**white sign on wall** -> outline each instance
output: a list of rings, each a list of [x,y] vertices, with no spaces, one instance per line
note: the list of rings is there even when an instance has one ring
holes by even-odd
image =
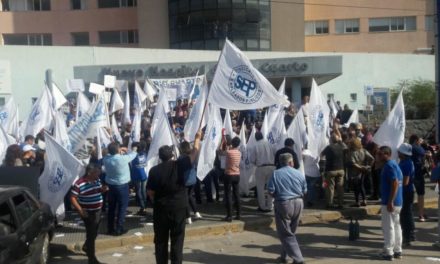
[[[8,61],[4,61],[0,60],[0,94],[10,94],[12,89],[11,88],[11,77],[10,62]]]

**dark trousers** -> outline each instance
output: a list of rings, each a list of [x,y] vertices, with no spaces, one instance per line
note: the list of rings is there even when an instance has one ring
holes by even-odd
[[[203,181],[205,186],[205,189],[207,197],[207,201],[209,202],[213,202],[212,183],[214,183],[214,186],[216,194],[215,200],[216,198],[217,202],[220,198],[219,191],[220,191],[219,182],[219,174],[217,173],[217,169],[212,169],[207,175]]]
[[[83,219],[86,231],[86,236],[85,247],[87,252],[87,256],[89,261],[92,261],[96,258],[95,253],[95,242],[98,232],[101,217],[101,210],[99,209],[100,210],[88,211],[87,210],[88,215],[85,219],[84,217]]]
[[[380,180],[381,168],[377,169],[374,169],[373,167],[371,175],[372,181],[372,195],[373,197],[378,199],[380,196]]]
[[[155,256],[157,264],[168,264],[168,241],[171,240],[170,258],[172,264],[178,264],[182,263],[183,257],[183,248],[185,233],[185,228],[186,208],[171,210],[168,208],[162,208],[154,207],[153,215],[154,229]]]
[[[403,203],[402,208],[400,214],[400,220],[402,231],[402,238],[404,242],[410,242],[414,237],[414,233],[415,227],[413,215],[413,209],[414,193],[412,192],[403,192]]]
[[[197,212],[197,209],[194,197],[193,197],[192,193],[194,186],[195,185],[191,185],[186,187],[187,191],[188,199],[187,216],[188,217],[190,217],[190,212],[191,208],[194,214],[195,213]]]
[[[129,196],[129,187],[127,183],[122,185],[108,185],[109,189],[108,194],[108,232],[115,232],[115,216],[116,218],[116,231],[121,232],[124,230],[123,226],[124,226],[126,210],[128,206]]]
[[[351,180],[353,185],[354,190],[354,194],[356,203],[360,202],[359,201],[359,197],[360,195],[363,202],[365,199],[365,195],[364,180],[365,176],[366,175],[362,174],[361,175],[353,177]]]
[[[234,199],[236,210],[236,215],[240,217],[240,208],[239,187],[240,175],[235,175],[233,176],[225,174],[224,179],[224,191],[226,208],[228,217],[231,217],[232,213],[232,205],[231,188],[232,186],[232,192]]]

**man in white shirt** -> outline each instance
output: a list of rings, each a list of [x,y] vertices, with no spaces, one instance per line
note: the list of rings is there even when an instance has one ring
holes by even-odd
[[[257,193],[258,203],[258,211],[265,212],[270,212],[273,207],[273,197],[265,193],[265,187],[271,177],[275,167],[273,163],[274,159],[274,155],[270,144],[263,136],[261,132],[255,132],[255,138],[257,141],[254,147],[251,151],[251,161],[257,168],[255,173]]]

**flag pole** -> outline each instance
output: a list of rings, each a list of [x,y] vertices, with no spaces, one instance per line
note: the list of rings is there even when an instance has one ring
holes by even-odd
[[[209,99],[211,88],[208,89],[207,99],[204,106],[202,114],[202,117],[199,124],[198,129],[199,130],[201,129],[201,125],[203,121],[204,117],[204,115],[208,101],[209,101]],[[214,74],[213,80],[214,80],[216,75],[217,75],[218,67],[219,62],[223,54],[226,43],[227,40],[229,39],[225,38],[225,43],[223,48],[220,53],[218,61],[215,67],[216,67]],[[206,77],[206,73],[205,71],[205,75]],[[212,86],[212,83],[211,84]]]

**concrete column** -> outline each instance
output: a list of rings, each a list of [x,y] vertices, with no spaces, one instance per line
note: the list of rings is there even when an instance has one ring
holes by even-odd
[[[298,79],[294,79],[292,80],[291,89],[291,97],[290,95],[291,102],[293,102],[296,106],[300,106],[301,104],[301,90],[302,86],[301,85],[301,81]]]

